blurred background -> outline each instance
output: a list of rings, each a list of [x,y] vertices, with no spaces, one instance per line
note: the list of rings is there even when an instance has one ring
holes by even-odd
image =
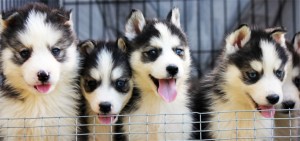
[[[181,24],[183,29],[187,34],[194,62],[195,69],[192,75],[200,77],[208,71],[215,65],[215,61],[221,50],[224,45],[224,38],[233,30],[241,24],[247,24],[254,27],[264,28],[278,26],[282,26],[286,28],[288,32],[286,36],[290,41],[294,34],[300,30],[300,0],[0,0],[0,7],[1,11],[21,6],[30,2],[43,2],[50,6],[60,6],[68,9],[72,9],[72,16],[74,23],[74,28],[77,33],[79,40],[91,39],[100,40],[114,40],[123,35],[125,21],[131,9],[140,9],[146,18],[154,18],[165,19],[170,9],[174,7],[179,7],[181,14]]]

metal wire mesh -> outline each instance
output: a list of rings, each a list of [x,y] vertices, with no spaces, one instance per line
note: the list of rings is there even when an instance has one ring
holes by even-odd
[[[3,138],[6,140],[50,140],[65,140],[65,137],[77,138],[75,139],[79,141],[81,136],[88,136],[90,140],[96,140],[100,137],[104,137],[113,140],[115,135],[125,135],[130,140],[134,139],[134,135],[142,135],[142,140],[151,140],[151,136],[156,136],[160,135],[165,138],[162,140],[169,140],[168,135],[182,135],[182,138],[178,138],[178,140],[184,140],[184,134],[199,134],[201,138],[203,133],[211,133],[217,135],[226,134],[226,136],[220,136],[213,139],[200,139],[203,140],[288,140],[295,141],[300,139],[300,126],[296,123],[300,120],[300,116],[295,116],[294,112],[300,112],[299,108],[296,110],[290,110],[283,115],[286,117],[263,118],[257,115],[260,113],[256,111],[225,111],[221,112],[199,113],[175,114],[158,114],[136,115],[119,115],[118,118],[128,122],[121,123],[119,122],[111,124],[99,124],[97,115],[74,117],[50,117],[28,118],[4,118],[0,119],[1,127],[1,132],[0,139]],[[203,123],[214,124],[218,126],[218,130],[213,130],[209,128],[198,131],[195,130],[187,131],[182,130],[184,125],[191,124],[195,124],[201,126]],[[217,120],[185,122],[184,118],[185,116],[190,115],[202,117],[208,114],[211,116],[218,116]],[[173,116],[182,117],[182,121],[177,122],[165,120]],[[271,126],[257,127],[253,123],[259,123],[263,124],[268,121],[271,121]],[[72,134],[64,134],[63,131],[67,128],[74,128],[77,130]],[[128,132],[116,132],[115,129],[118,126],[123,126],[123,128],[128,128]],[[259,137],[259,133],[267,130],[271,134]],[[60,121],[67,120],[74,120],[73,124],[66,124]],[[81,127],[88,127],[90,132],[84,132],[80,131]],[[81,119],[86,119],[91,122],[86,124],[80,123]],[[150,118],[158,118],[162,119],[161,121],[151,122]],[[236,118],[227,118],[226,114],[232,114],[236,115]],[[277,130],[284,130],[285,135],[277,134]],[[139,122],[132,122],[133,118],[143,119]],[[289,123],[279,126],[274,124],[278,122]],[[31,125],[32,121],[37,121],[41,124],[35,125]],[[51,134],[44,132],[47,130],[54,130],[55,132]],[[246,123],[252,123],[240,128],[239,124],[244,124]],[[167,127],[171,125],[177,127],[176,131],[173,129]],[[52,125],[46,125],[45,123],[50,120],[52,121]],[[240,115],[252,115],[249,117],[237,118],[242,116]],[[153,127],[158,127],[163,130],[153,130]],[[144,128],[134,129],[138,126],[142,126]],[[103,129],[98,133],[96,128],[97,128]],[[277,113],[281,113],[282,110],[276,110]],[[225,122],[228,126],[222,126]],[[20,131],[17,133],[12,131]],[[17,126],[11,126],[17,124]],[[35,131],[31,133],[30,131]],[[243,135],[242,137],[239,133]]]
[[[299,17],[299,7],[300,1],[296,0],[234,0],[230,1],[224,0],[111,0],[23,0],[0,0],[0,6],[1,10],[6,10],[15,7],[21,6],[28,2],[39,1],[46,3],[53,6],[62,6],[68,9],[73,9],[73,16],[74,26],[80,40],[89,38],[96,39],[114,39],[122,34],[126,18],[132,8],[140,9],[148,18],[156,17],[164,19],[169,9],[175,6],[180,7],[181,17],[181,22],[184,30],[189,38],[192,54],[194,58],[196,67],[200,75],[214,66],[215,59],[223,44],[224,37],[238,25],[242,23],[246,23],[262,27],[283,26],[288,27],[288,37],[300,30]],[[12,117],[0,119],[0,139],[9,140],[63,140],[67,137],[79,139],[84,136],[89,136],[91,140],[96,140],[98,135],[107,135],[112,141],[115,135],[124,135],[128,136],[129,140],[135,135],[139,134],[144,136],[146,140],[150,140],[151,137],[159,134],[165,137],[163,140],[168,140],[167,134],[183,134],[193,133],[200,134],[200,138],[204,133],[219,133],[226,132],[235,134],[226,137],[211,139],[200,139],[203,140],[289,140],[291,141],[300,140],[299,124],[295,124],[300,120],[300,117],[293,114],[300,111],[300,110],[293,110],[281,117],[277,117],[268,119],[257,117],[257,111],[236,111],[205,113],[199,113],[177,114],[171,115],[167,114],[149,115],[119,115],[119,119],[128,119],[129,123],[116,123],[108,125],[96,123],[99,116],[64,117],[13,118]],[[163,120],[170,116],[178,116],[182,117],[190,115],[202,117],[208,114],[216,116],[216,120],[185,122],[183,117],[182,122],[176,123],[170,121],[162,120],[158,122],[151,122],[150,119],[154,117],[161,117]],[[198,131],[194,130],[188,131],[173,131],[167,127],[174,124],[180,128],[185,124],[198,124],[201,128],[202,124],[210,124],[217,123],[218,128],[214,131],[209,128]],[[269,127],[263,128],[254,126],[257,124],[243,128],[239,128],[239,123],[245,122],[256,123],[263,122],[267,120],[271,120],[273,124]],[[129,128],[128,132],[114,132],[114,126],[125,126]],[[268,130],[272,133],[268,136],[261,137],[256,134],[263,130]],[[75,128],[75,132],[71,134],[64,134],[63,131],[69,128]],[[96,132],[96,127],[107,127],[109,130],[101,132]],[[237,118],[242,113],[251,113],[252,116],[244,118]],[[158,131],[151,130],[151,126],[161,125],[162,130]],[[236,126],[231,128],[220,126],[223,123],[231,123]],[[138,131],[134,131],[135,125],[142,125],[145,129]],[[142,118],[144,122],[130,122],[132,118]],[[240,137],[238,134],[244,131],[250,131],[247,136]],[[79,129],[83,127],[90,127],[90,132],[83,132]],[[227,120],[225,115],[230,113],[237,116]],[[68,124],[61,122],[65,120],[72,120],[74,124]],[[275,122],[283,122],[285,126],[277,126]],[[93,122],[87,124],[80,121],[85,119]],[[276,135],[277,130],[283,130],[284,134]],[[47,129],[54,130],[54,134],[45,132]],[[32,121],[39,124],[31,125]],[[49,120],[53,124],[46,124]],[[278,113],[283,110],[277,110]],[[12,131],[20,131],[15,133]]]
[[[263,28],[268,27],[283,26],[288,29],[287,37],[291,38],[296,32],[300,30],[300,0],[211,0],[0,0],[0,9],[5,10],[21,6],[29,2],[39,1],[47,4],[51,6],[61,6],[67,9],[72,9],[74,25],[75,30],[80,40],[91,39],[114,40],[118,37],[122,36],[126,19],[132,9],[140,9],[144,14],[146,18],[165,18],[169,10],[176,5],[180,10],[182,27],[188,37],[196,70],[195,75],[201,76],[209,70],[215,65],[215,59],[218,55],[224,43],[224,38],[234,29],[243,23],[256,26]]]

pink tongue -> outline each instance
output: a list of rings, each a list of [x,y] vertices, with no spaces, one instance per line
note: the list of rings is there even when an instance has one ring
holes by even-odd
[[[43,93],[47,93],[49,90],[51,86],[50,84],[44,84],[40,85],[36,85],[35,88],[36,88],[38,92]]]
[[[110,115],[99,115],[98,118],[100,122],[100,123],[105,124],[110,124],[114,121],[114,117]]]
[[[159,81],[159,85],[158,92],[161,97],[167,102],[171,102],[174,101],[177,95],[175,80],[176,79],[160,79]]]
[[[258,108],[262,110],[261,113],[263,117],[268,118],[273,118],[275,114],[275,107],[273,106],[259,106]]]

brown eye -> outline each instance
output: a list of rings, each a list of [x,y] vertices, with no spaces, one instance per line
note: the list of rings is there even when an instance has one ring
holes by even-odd
[[[23,50],[19,52],[20,56],[24,59],[28,59],[29,58],[31,54],[30,50],[26,49]]]

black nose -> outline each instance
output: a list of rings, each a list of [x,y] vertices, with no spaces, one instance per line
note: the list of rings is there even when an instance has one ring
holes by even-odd
[[[178,72],[178,67],[173,65],[170,65],[169,67],[168,65],[166,69],[167,71],[171,76],[175,76]]]
[[[293,101],[289,101],[291,100],[282,102],[283,108],[286,109],[293,109],[295,105],[295,102]]]
[[[49,80],[50,76],[49,74],[48,74],[44,71],[39,71],[37,75],[38,76],[38,80],[42,82],[47,82]]]
[[[99,104],[100,110],[102,113],[109,113],[111,111],[111,107],[112,107],[111,103],[107,102],[102,102]]]
[[[270,104],[276,104],[279,100],[279,96],[276,94],[270,94],[272,95],[268,95],[266,98]]]

